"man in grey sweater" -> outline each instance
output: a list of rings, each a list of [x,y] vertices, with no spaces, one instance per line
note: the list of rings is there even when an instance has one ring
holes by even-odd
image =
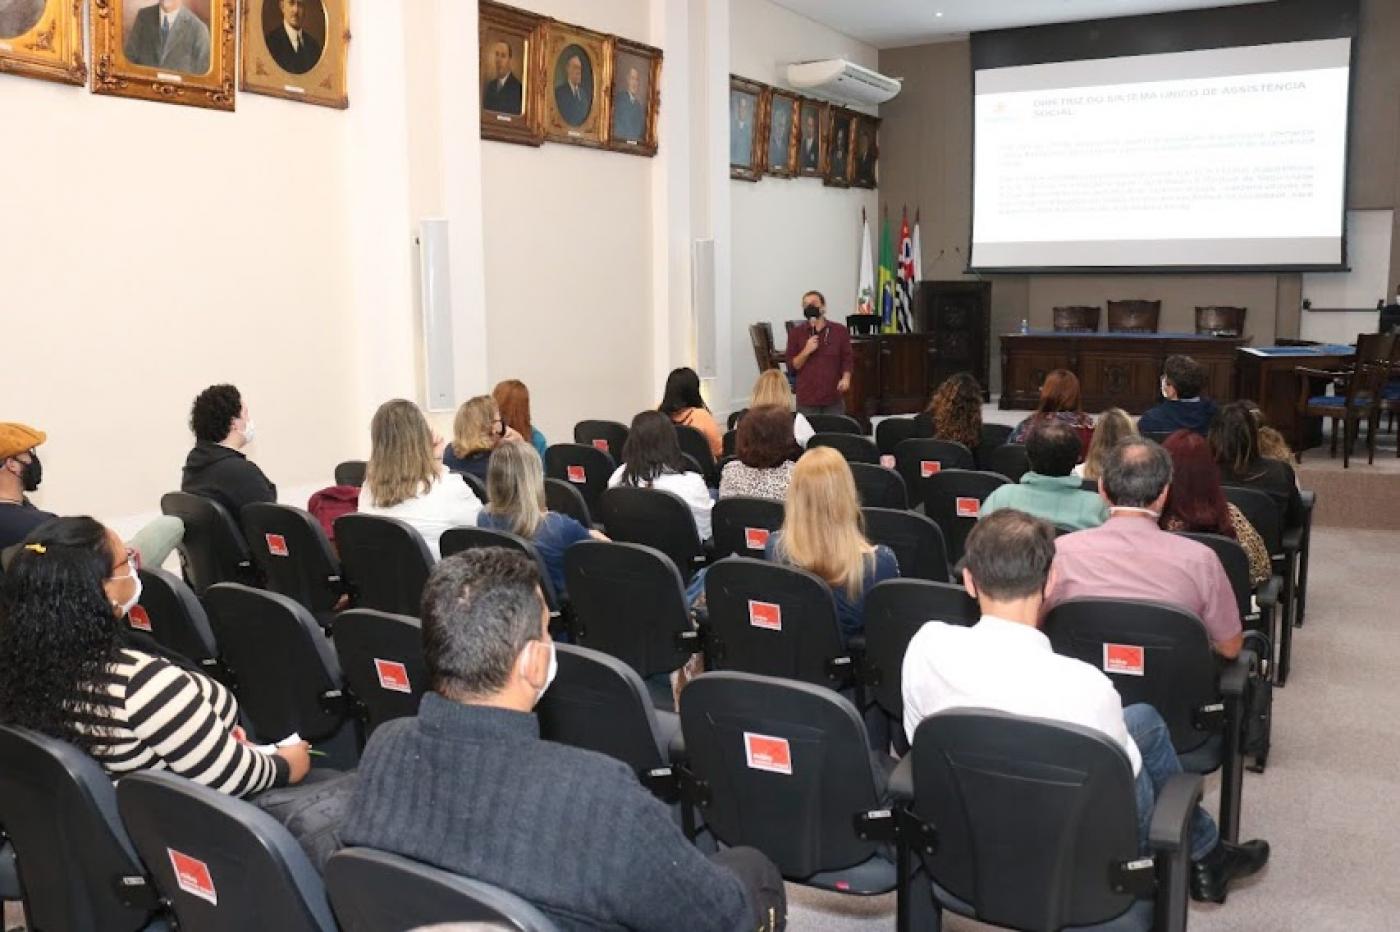
[[[667,807],[651,796],[625,764],[596,753],[541,740],[533,708],[552,680],[557,666],[535,563],[523,555],[498,548],[458,553],[438,563],[424,591],[422,618],[424,655],[431,685],[416,717],[395,720],[377,729],[361,758],[358,787],[340,836],[345,843],[389,851],[507,889],[537,906],[566,930],[777,930],[785,923],[776,869],[756,851],[734,848],[707,859],[678,830]],[[758,902],[776,887],[776,901]]]

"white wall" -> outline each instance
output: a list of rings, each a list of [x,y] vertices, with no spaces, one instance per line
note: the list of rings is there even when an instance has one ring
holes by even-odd
[[[839,321],[855,310],[862,207],[870,216],[873,243],[878,249],[875,190],[826,188],[819,179],[766,177],[757,183],[731,181],[733,262],[731,287],[732,307],[729,354],[734,361],[732,405],[745,406],[755,372],[747,329],[749,324],[769,320],[780,343],[783,339],[783,320],[800,318],[800,295],[809,288],[824,292],[831,318]],[[787,87],[785,67],[788,62],[842,57],[872,69],[878,66],[877,49],[765,0],[740,0],[730,6],[731,72],[776,87]]]

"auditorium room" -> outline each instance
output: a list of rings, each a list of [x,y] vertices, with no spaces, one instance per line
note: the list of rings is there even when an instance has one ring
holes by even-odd
[[[450,932],[838,932],[1383,930],[1400,926],[1399,820],[1400,521],[1400,1],[1367,0],[0,0],[0,177],[0,321],[0,932]]]

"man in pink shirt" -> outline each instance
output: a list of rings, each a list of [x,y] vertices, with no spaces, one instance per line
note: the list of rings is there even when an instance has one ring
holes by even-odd
[[[1046,599],[1046,611],[1069,598],[1090,597],[1151,600],[1185,608],[1202,620],[1216,653],[1230,660],[1238,655],[1243,642],[1241,621],[1232,587],[1214,551],[1199,543],[1160,529],[1158,522],[1170,488],[1171,462],[1168,453],[1153,441],[1136,437],[1124,439],[1108,453],[1099,484],[1100,492],[1109,504],[1110,519],[1100,527],[1062,536],[1056,542],[1058,581]]]

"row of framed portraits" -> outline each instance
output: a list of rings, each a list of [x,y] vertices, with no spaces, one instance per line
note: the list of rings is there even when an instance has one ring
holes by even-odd
[[[534,146],[547,141],[603,148],[649,157],[656,154],[662,56],[660,49],[484,0],[480,3],[479,42],[482,138]]]
[[[730,126],[730,177],[754,182],[766,175],[783,178],[819,177],[829,186],[875,188],[877,183],[878,135],[880,119],[731,74],[729,100]]]
[[[342,109],[348,106],[346,63],[349,39],[348,0],[242,0],[241,9],[235,0],[0,0],[0,72],[79,85],[87,84],[90,71],[92,92],[230,111],[235,107],[235,34],[241,36],[240,90]],[[87,12],[90,59],[84,41],[84,8]]]

